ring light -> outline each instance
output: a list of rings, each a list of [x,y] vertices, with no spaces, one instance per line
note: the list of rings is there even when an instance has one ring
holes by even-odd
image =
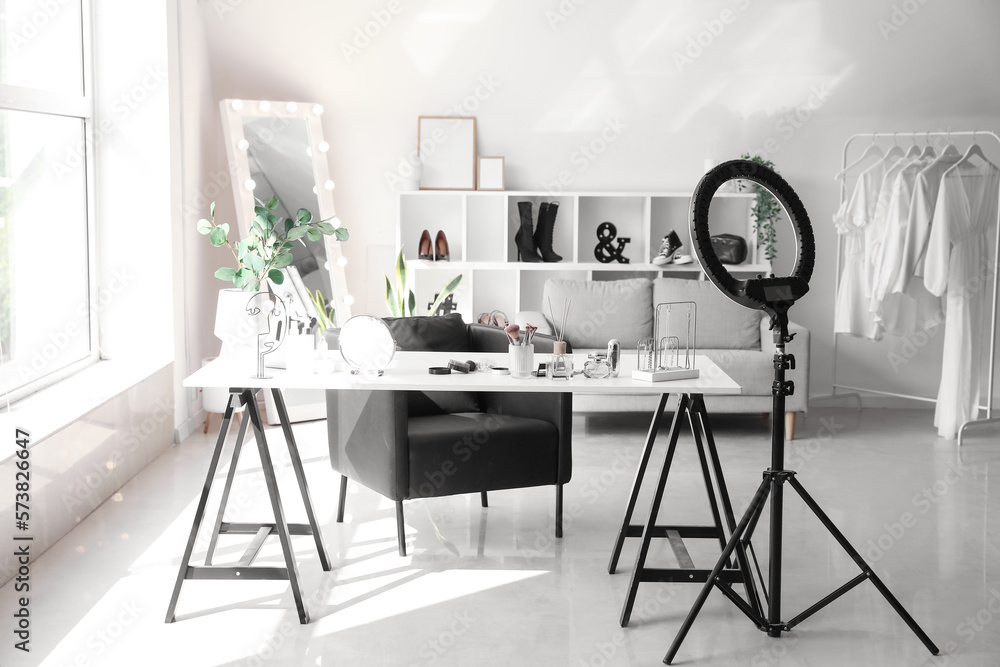
[[[746,512],[729,538],[715,567],[704,580],[703,588],[680,628],[664,660],[667,665],[671,663],[713,587],[718,586],[756,626],[772,637],[778,637],[864,580],[869,579],[932,654],[937,655],[939,650],[902,606],[797,479],[795,471],[784,469],[786,397],[794,394],[794,381],[786,379],[786,371],[795,369],[794,355],[785,353],[785,344],[791,342],[794,335],[788,332],[788,310],[795,301],[806,294],[815,261],[815,241],[808,217],[801,202],[789,185],[774,171],[749,160],[734,160],[719,165],[708,172],[698,183],[692,201],[691,234],[695,251],[708,278],[727,297],[742,306],[767,312],[770,316],[774,342],[771,424],[771,464],[763,473],[763,479]],[[792,274],[785,277],[758,277],[747,280],[735,280],[722,264],[713,248],[709,231],[709,211],[711,201],[721,184],[734,179],[748,180],[758,184],[772,194],[783,207],[792,224],[797,241],[797,256]],[[783,620],[781,614],[783,487],[787,482],[863,572],[788,622]],[[758,579],[765,598],[762,605],[755,582],[747,583],[747,599],[743,600],[719,576],[735,555],[743,570],[750,572],[745,550],[768,499],[770,514],[768,581],[766,586],[758,566]]]
[[[731,160],[718,165],[706,173],[699,182],[693,195],[690,224],[694,250],[708,278],[727,297],[744,307],[766,311],[772,318],[779,314],[785,314],[792,303],[806,294],[815,262],[815,240],[808,216],[799,198],[785,180],[774,171],[750,160]],[[733,179],[748,180],[757,183],[769,191],[783,207],[793,227],[798,247],[796,262],[791,275],[784,277],[758,277],[747,280],[739,280],[733,277],[719,259],[712,245],[709,224],[710,204],[720,186]]]

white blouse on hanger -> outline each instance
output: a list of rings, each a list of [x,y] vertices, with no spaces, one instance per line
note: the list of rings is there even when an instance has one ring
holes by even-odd
[[[903,336],[910,335],[916,331],[918,322],[922,323],[936,314],[937,300],[916,284],[907,293],[902,276],[904,269],[904,251],[914,189],[919,172],[930,164],[932,158],[916,158],[903,165],[893,183],[890,200],[886,208],[881,242],[873,273],[872,292],[869,308],[876,322],[889,333]]]
[[[878,330],[868,309],[868,303],[871,293],[869,275],[866,264],[866,231],[875,213],[879,189],[885,172],[885,164],[881,161],[859,175],[850,199],[845,200],[833,219],[837,232],[845,237],[845,247],[844,266],[840,276],[835,306],[834,331],[877,340]]]
[[[898,291],[904,291],[910,286],[912,276],[924,277],[924,261],[926,254],[926,245],[929,237],[942,177],[946,171],[952,167],[957,159],[949,162],[938,159],[919,173],[915,181],[905,239]]]
[[[953,439],[963,423],[977,418],[984,349],[988,340],[983,317],[992,289],[991,281],[1000,171],[989,162],[977,167],[957,167],[947,170],[941,181],[928,241],[924,270],[924,284],[931,293],[937,295],[947,294],[943,362],[934,422],[940,436]]]

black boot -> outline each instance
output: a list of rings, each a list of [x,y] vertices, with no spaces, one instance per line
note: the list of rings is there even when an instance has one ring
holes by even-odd
[[[557,202],[549,203],[540,203],[537,223],[534,235],[534,242],[545,262],[560,262],[563,258],[554,252],[552,247],[553,243],[553,232],[559,204]]]
[[[518,202],[518,206],[520,217],[520,226],[515,235],[515,242],[518,252],[518,261],[531,262],[541,262],[543,261],[536,248],[533,237],[532,221],[531,202]]]

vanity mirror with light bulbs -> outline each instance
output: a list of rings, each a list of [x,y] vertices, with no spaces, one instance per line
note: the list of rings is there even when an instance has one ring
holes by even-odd
[[[240,235],[245,236],[252,222],[255,199],[265,201],[276,194],[281,204],[276,212],[282,217],[294,217],[298,208],[308,209],[316,218],[327,219],[336,215],[334,201],[334,182],[330,177],[327,156],[330,146],[323,136],[321,120],[324,108],[318,104],[279,101],[227,99],[220,102]],[[325,302],[334,306],[334,323],[339,327],[350,318],[353,298],[348,292],[345,268],[347,261],[335,236],[324,236],[322,241],[305,244],[295,243],[293,264],[305,287],[313,294],[319,289]],[[330,220],[336,226],[342,226],[337,220]]]
[[[334,192],[335,184],[330,175],[327,156],[330,146],[323,136],[321,119],[324,110],[320,104],[287,101],[223,99],[220,105],[240,237],[246,237],[252,223],[255,200],[266,201],[276,195],[281,203],[276,211],[280,218],[294,217],[299,208],[308,209],[316,220],[335,217]],[[279,286],[273,286],[285,303],[290,314],[301,322],[307,322],[318,313],[313,296],[320,293],[323,302],[333,307],[332,325],[340,327],[351,317],[353,298],[348,291],[345,268],[347,261],[337,237],[324,235],[321,241],[294,244],[292,265],[286,270],[286,280]],[[294,421],[325,418],[325,399],[322,392],[286,392],[285,397],[290,419]],[[277,412],[269,402],[267,413],[269,423],[276,423]],[[270,360],[272,364],[283,366],[280,357]],[[335,227],[350,226],[332,218]]]

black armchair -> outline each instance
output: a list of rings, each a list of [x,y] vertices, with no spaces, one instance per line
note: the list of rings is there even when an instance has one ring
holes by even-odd
[[[400,556],[405,554],[403,500],[480,492],[483,508],[488,506],[487,491],[547,485],[556,485],[555,536],[562,537],[562,491],[572,474],[572,444],[571,433],[572,395],[568,393],[498,393],[332,390],[327,392],[328,435],[332,468],[342,474],[337,521],[343,522],[347,479],[351,479],[395,501]],[[460,315],[386,319],[400,350],[454,352],[462,361],[477,353],[507,354],[508,340],[501,328],[463,322]],[[538,335],[533,339],[536,354],[551,354],[553,337]]]

